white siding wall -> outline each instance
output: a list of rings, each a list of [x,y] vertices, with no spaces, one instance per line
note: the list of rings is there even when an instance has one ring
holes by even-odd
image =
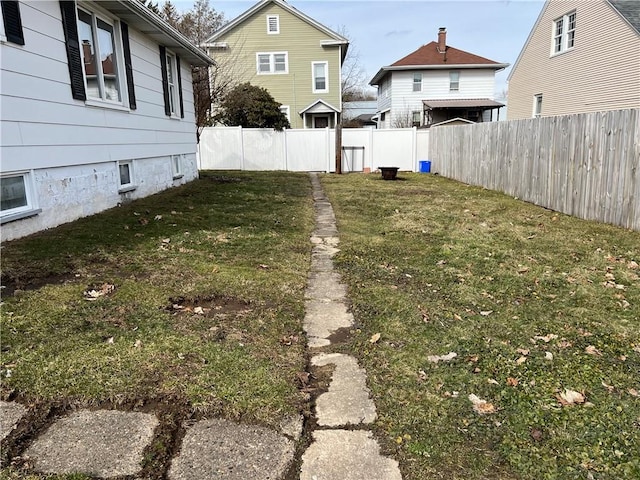
[[[20,4],[25,43],[24,47],[2,42],[0,71],[1,153],[3,174],[15,171],[31,171],[38,207],[43,209],[38,218],[15,221],[2,225],[2,240],[15,238],[114,206],[128,197],[141,197],[175,184],[184,183],[197,177],[194,109],[190,67],[182,62],[181,69],[185,119],[165,117],[158,44],[134,29],[129,30],[137,110],[92,107],[72,98],[59,1],[37,1]],[[117,160],[134,160],[138,189],[132,193],[118,194]],[[174,181],[169,156],[174,154],[183,154],[183,177]],[[79,197],[84,199],[82,209],[72,206]],[[63,182],[61,175],[68,175],[68,181]],[[70,211],[62,212],[67,203]]]
[[[391,73],[392,78],[391,101],[391,126],[395,126],[393,122],[414,111],[422,111],[422,100],[429,99],[494,98],[495,76],[495,71],[488,69],[461,69],[459,79],[459,90],[454,92],[449,91],[449,70],[432,70],[416,71],[422,73],[422,89],[418,92],[413,92],[413,79],[415,71],[395,71]]]

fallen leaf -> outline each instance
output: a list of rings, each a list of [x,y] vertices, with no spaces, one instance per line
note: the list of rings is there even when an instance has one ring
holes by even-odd
[[[269,266],[265,264],[260,264],[259,267],[261,269],[269,269]]]
[[[585,402],[585,398],[583,394],[579,392],[568,389],[566,389],[558,395],[556,397],[563,406],[567,406],[577,404],[581,404]]]
[[[422,370],[421,369],[418,373],[418,380],[421,381],[425,381],[427,378],[426,372],[425,372]]]
[[[602,356],[602,354],[595,346],[591,345],[590,345],[585,348],[585,353],[595,356]]]
[[[204,315],[205,313],[204,309],[202,307],[198,306],[196,307],[194,307],[193,312],[196,314],[200,315]]]
[[[606,384],[603,380],[601,383],[603,387],[604,387],[609,391],[607,392],[612,393],[614,390],[616,388],[611,385]]]
[[[142,341],[138,339],[134,344],[135,349],[136,348],[140,348],[142,345]]]
[[[520,266],[517,271],[519,274],[523,274],[529,271],[529,268],[525,266]]]
[[[545,359],[550,361],[553,360],[553,355],[552,353],[547,351],[546,353],[545,351]]]
[[[541,430],[535,428],[530,431],[530,433],[531,437],[536,441],[540,441],[543,435]]]
[[[637,269],[639,268],[639,264],[637,262],[633,261],[629,261],[627,265],[627,268],[632,269]]]
[[[113,344],[114,342],[114,337],[112,336],[110,337],[108,337],[105,342],[108,344]]]
[[[444,362],[450,361],[455,358],[457,357],[457,353],[453,352],[449,352],[448,354],[444,355],[436,356],[438,355],[431,355],[427,357],[428,362],[437,363],[440,361],[446,361]]]
[[[484,316],[488,316],[492,314],[494,312],[490,310],[488,311],[480,311],[480,315]]]
[[[568,348],[572,346],[572,343],[566,340],[564,340],[558,343],[558,347],[564,349],[564,348]]]
[[[519,383],[518,379],[517,379],[513,377],[508,377],[506,382],[508,386],[516,387]]]
[[[516,351],[522,355],[526,356],[529,355],[530,351],[529,349],[518,348]]]
[[[169,244],[171,241],[171,239],[169,238],[164,238],[163,240],[162,238],[162,243],[165,244]]]
[[[640,394],[636,389],[630,388],[627,391],[629,394],[635,397],[639,397],[640,395]]]
[[[474,411],[481,415],[494,413],[496,409],[494,405],[490,403],[485,400],[481,399],[474,394],[469,394],[468,399],[472,402]]]
[[[162,219],[162,215],[157,215],[154,217],[154,221],[155,220],[157,221]]]
[[[381,336],[381,334],[379,333],[375,333],[377,334],[372,335],[370,339],[369,340],[370,343],[374,344],[378,342]]]
[[[499,385],[499,382],[492,378],[488,378],[490,379],[487,379],[487,383],[495,385]]]
[[[536,340],[541,340],[545,342],[545,343],[549,343],[550,341],[558,338],[558,335],[554,334],[549,334],[545,336],[534,336],[533,338]]]
[[[528,357],[522,356],[516,360],[516,364],[519,365],[520,365],[526,362]]]

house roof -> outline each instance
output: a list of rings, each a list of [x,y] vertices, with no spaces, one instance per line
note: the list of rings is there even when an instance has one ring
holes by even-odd
[[[640,2],[637,0],[603,0],[611,6],[631,27],[635,29],[637,33],[640,33]],[[510,81],[512,76],[517,69],[517,66],[522,56],[530,43],[534,33],[537,28],[548,5],[551,0],[547,0],[544,4],[532,28],[531,29],[527,39],[520,52],[508,76],[507,81]]]
[[[637,0],[607,0],[629,24],[640,34],[640,2]]]
[[[165,22],[161,17],[137,0],[94,0],[94,3],[98,4],[124,21],[130,26],[148,36],[158,43],[171,49],[185,61],[192,65],[198,65],[202,66],[211,65],[215,63],[205,52],[193,44],[182,34]]]
[[[462,50],[447,45],[444,53],[438,52],[438,42],[432,41],[390,65],[391,66],[382,67],[369,83],[375,86],[389,71],[400,70],[454,69],[471,69],[478,68],[500,70],[506,68],[510,64],[497,62]]]
[[[328,113],[335,112],[340,113],[340,110],[330,104],[322,99],[318,99],[313,102],[299,112],[300,116],[306,112],[315,113]]]
[[[456,118],[451,119],[436,123],[432,124],[431,128],[438,126],[442,126],[447,125],[453,123],[460,123],[473,124],[477,123],[467,119],[465,119],[460,117],[456,117]]]
[[[348,39],[328,28],[292,6],[283,0],[261,0],[252,7],[219,29],[210,37],[204,42],[202,46],[220,46],[219,40],[226,34],[234,28],[270,4],[275,4],[310,25],[327,35],[329,39],[321,42],[322,46],[335,45],[341,45],[345,47],[342,50],[342,61],[345,58],[349,43]]]
[[[504,104],[487,98],[481,98],[479,99],[442,99],[424,100],[422,101],[423,105],[429,109],[458,108],[478,108],[485,107],[492,108],[505,106]]]

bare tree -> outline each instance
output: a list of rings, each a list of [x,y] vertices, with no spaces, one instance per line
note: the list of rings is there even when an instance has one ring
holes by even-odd
[[[391,123],[391,128],[410,128],[414,126],[415,122],[414,123],[413,113],[410,109],[406,108],[393,116]]]
[[[359,52],[355,48],[355,46],[351,41],[344,61],[342,65],[342,102],[357,100],[361,99],[366,95],[365,91],[366,85],[366,73],[362,65]],[[338,33],[349,40],[349,35],[345,25],[338,27]]]

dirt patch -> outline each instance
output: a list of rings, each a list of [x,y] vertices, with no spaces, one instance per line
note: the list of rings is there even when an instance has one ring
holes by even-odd
[[[13,296],[16,292],[25,291],[36,290],[44,286],[51,285],[62,285],[72,281],[76,280],[76,276],[70,272],[65,274],[51,275],[38,278],[11,278],[7,276],[2,276],[0,280],[2,287],[0,291],[0,295],[3,297]]]
[[[216,183],[235,183],[240,182],[243,180],[240,178],[236,177],[232,177],[221,175],[214,175],[212,176],[202,176],[201,179],[205,179],[208,181]]]
[[[352,336],[352,327],[345,327],[337,330],[328,337],[328,339],[332,345],[341,344],[348,342]]]

